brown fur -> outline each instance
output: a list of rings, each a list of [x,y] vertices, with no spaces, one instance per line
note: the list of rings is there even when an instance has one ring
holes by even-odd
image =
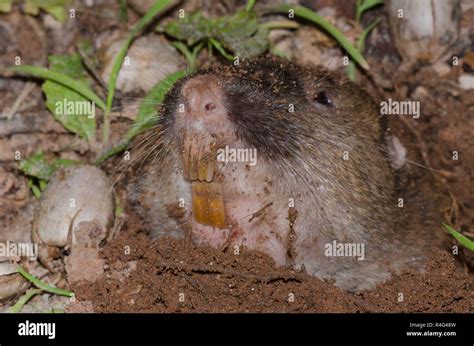
[[[176,129],[177,105],[183,102],[189,88],[200,87],[206,92],[206,85],[197,81],[196,76],[210,75],[223,98],[220,102],[225,105],[222,117],[240,143],[258,150],[261,164],[245,176],[247,186],[255,186],[255,193],[263,206],[269,199],[273,202],[262,221],[254,221],[254,233],[268,225],[281,244],[290,244],[286,264],[305,268],[309,274],[326,279],[333,279],[339,287],[350,290],[358,290],[370,288],[389,277],[391,272],[409,267],[422,269],[426,254],[435,242],[432,231],[441,222],[437,199],[427,185],[415,180],[426,178],[411,166],[394,171],[387,152],[386,137],[377,108],[371,97],[357,85],[324,70],[305,68],[275,59],[264,59],[234,67],[221,67],[202,71],[179,82],[167,96],[159,126],[161,130],[157,148],[152,152],[143,172],[134,188],[134,198],[154,237],[171,236],[182,238],[190,228],[192,213],[188,210],[177,218],[168,212],[170,205],[175,205],[180,198],[189,201],[190,192],[182,172],[180,157],[180,134]],[[363,243],[365,247],[365,259],[360,261],[353,257],[329,257],[325,255],[325,245],[334,241],[345,243]],[[288,202],[292,199],[297,216],[288,227]],[[270,250],[253,243],[242,244],[272,254]],[[399,197],[404,199],[404,208],[397,207]],[[290,103],[294,106],[294,113],[288,112]],[[229,178],[224,184],[235,184]],[[349,160],[342,159],[346,152]],[[210,135],[204,130],[203,137]]]

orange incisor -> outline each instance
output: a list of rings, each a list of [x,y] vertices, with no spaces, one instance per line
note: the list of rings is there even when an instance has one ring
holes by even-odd
[[[213,182],[204,182],[194,181],[192,184],[192,200],[194,217],[196,221],[204,225],[209,225],[221,229],[226,228],[226,225],[224,203],[221,184]]]

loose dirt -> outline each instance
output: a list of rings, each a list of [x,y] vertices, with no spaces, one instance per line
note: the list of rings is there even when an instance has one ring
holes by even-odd
[[[406,272],[396,276],[373,290],[360,293],[346,293],[332,284],[287,268],[277,268],[269,257],[262,253],[241,249],[237,255],[232,247],[225,250],[202,246],[197,247],[190,243],[168,238],[153,242],[132,225],[101,252],[106,262],[105,277],[93,284],[78,284],[72,288],[81,304],[80,309],[85,302],[90,305],[87,311],[104,312],[339,312],[471,312],[474,307],[474,296],[469,275],[462,270],[449,253],[440,250],[431,255],[425,274]],[[73,304],[69,309],[77,309]]]

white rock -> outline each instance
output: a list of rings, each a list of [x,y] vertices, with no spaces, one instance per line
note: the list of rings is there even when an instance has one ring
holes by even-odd
[[[418,60],[430,62],[435,62],[448,50],[451,45],[455,43],[458,37],[461,13],[459,0],[390,0],[387,4],[390,26],[396,47],[402,57],[407,61],[414,61]]]
[[[127,53],[126,57],[119,73],[116,86],[120,90],[125,93],[135,92],[139,90],[147,92],[151,90],[153,86],[169,74],[176,72],[186,66],[186,62],[179,52],[172,46],[158,36],[154,35],[139,38],[133,42]],[[104,39],[104,45],[100,50],[99,56],[104,67],[100,73],[103,80],[108,83],[115,58],[124,42],[125,38],[118,38],[107,44]]]
[[[35,218],[33,224],[33,241],[49,246],[64,247],[68,242],[68,234],[72,231],[72,242],[74,242],[74,229],[82,222],[90,222],[95,220],[100,226],[102,239],[105,239],[113,220],[114,210],[113,192],[106,175],[98,168],[94,166],[83,165],[61,169],[53,175],[46,189],[42,194],[40,203],[35,213]]]
[[[463,74],[459,76],[458,80],[461,88],[465,90],[472,89],[474,89],[474,75],[464,74]]]

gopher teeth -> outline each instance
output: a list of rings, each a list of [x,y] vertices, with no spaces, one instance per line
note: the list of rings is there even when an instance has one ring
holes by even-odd
[[[192,184],[192,196],[193,212],[195,220],[199,223],[221,229],[226,228],[226,220],[223,196],[222,191],[222,184],[213,182],[206,182],[194,181]]]
[[[192,196],[193,214],[196,221],[204,225],[208,225],[220,229],[226,228],[226,218],[222,188],[222,184],[214,181],[214,175],[216,164],[216,148],[211,144],[209,148],[204,145],[203,142],[194,136],[184,142],[184,150],[182,154],[183,164],[183,173],[184,177],[191,181],[192,189]]]

